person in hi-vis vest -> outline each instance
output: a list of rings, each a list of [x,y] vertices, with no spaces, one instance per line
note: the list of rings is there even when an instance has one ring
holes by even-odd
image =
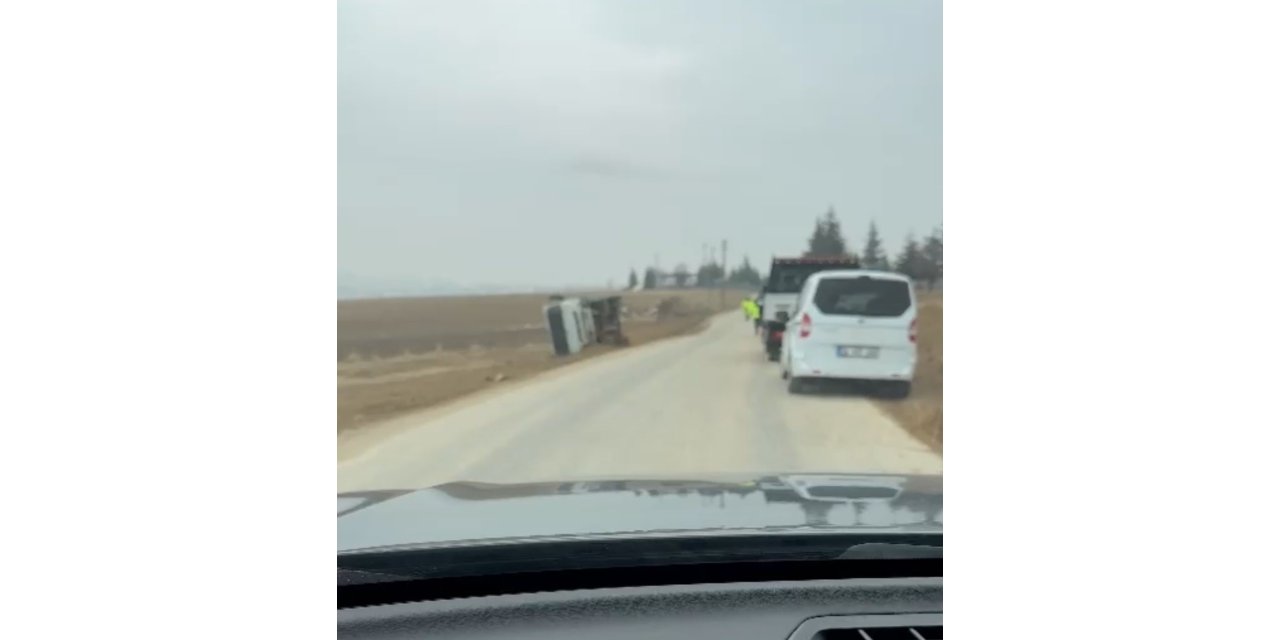
[[[760,324],[760,320],[761,312],[760,307],[757,301],[751,298],[748,298],[743,300],[743,306],[747,321],[754,321],[756,331],[758,332]]]

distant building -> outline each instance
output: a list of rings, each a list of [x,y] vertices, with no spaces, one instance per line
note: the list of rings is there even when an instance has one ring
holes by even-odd
[[[696,281],[696,274],[692,273],[687,274],[683,287],[678,284],[678,279],[674,273],[662,271],[655,271],[656,276],[655,280],[656,288],[663,289],[672,288],[693,288]]]

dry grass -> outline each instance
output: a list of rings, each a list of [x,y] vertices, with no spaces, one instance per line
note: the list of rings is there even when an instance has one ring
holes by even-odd
[[[338,302],[337,424],[340,431],[431,406],[482,390],[623,348],[596,344],[571,357],[553,356],[540,311],[547,298],[544,294],[439,298],[413,298]],[[695,331],[713,313],[722,308],[717,291],[655,291],[624,294],[624,305],[631,315],[623,320],[624,332],[633,346]],[[736,306],[739,296],[731,292],[725,296],[725,308]]]
[[[907,399],[899,401],[878,401],[881,407],[895,419],[903,428],[938,452],[942,453],[943,427],[943,308],[941,292],[921,293],[918,326],[918,365],[911,395]]]
[[[337,303],[337,361],[396,357],[447,350],[474,348],[517,347],[533,343],[545,343],[547,339],[541,310],[548,297],[542,294],[521,294],[422,298],[399,298],[341,301]],[[622,294],[624,306],[639,314],[654,307],[665,298],[676,298],[689,308],[719,306],[719,293],[712,291],[683,290],[679,291],[643,291]],[[741,294],[730,292],[726,294],[726,309],[736,305]]]

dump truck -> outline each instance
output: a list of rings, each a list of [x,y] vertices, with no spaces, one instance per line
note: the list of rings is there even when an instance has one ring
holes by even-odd
[[[761,293],[761,333],[764,350],[769,360],[775,361],[779,358],[783,332],[797,302],[799,293],[808,275],[824,270],[861,268],[857,258],[850,256],[827,257],[773,258],[770,271]]]
[[[595,334],[597,342],[604,344],[628,345],[629,341],[623,333],[621,320],[622,300],[621,296],[610,296],[605,298],[586,300],[586,304],[592,313],[595,325]]]
[[[619,295],[596,299],[567,298],[557,294],[551,296],[543,311],[554,354],[561,356],[571,355],[594,343],[628,346],[630,342],[623,333],[621,320],[622,299]]]

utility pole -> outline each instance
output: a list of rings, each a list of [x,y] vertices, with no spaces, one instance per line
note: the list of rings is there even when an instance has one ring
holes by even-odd
[[[720,307],[722,311],[725,307],[726,303],[726,291],[728,275],[727,264],[727,239],[722,239],[722,272],[720,292]]]

